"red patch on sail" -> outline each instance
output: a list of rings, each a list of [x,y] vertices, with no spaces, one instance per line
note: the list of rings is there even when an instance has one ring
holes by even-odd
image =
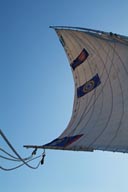
[[[82,134],[78,135],[72,136],[62,138],[58,138],[49,143],[44,145],[44,146],[59,147],[66,147],[76,141],[82,136],[84,135]]]
[[[75,60],[71,63],[71,67],[72,67],[74,71],[75,69],[75,68],[81,64],[86,60],[89,55],[87,51],[85,49],[85,47]]]

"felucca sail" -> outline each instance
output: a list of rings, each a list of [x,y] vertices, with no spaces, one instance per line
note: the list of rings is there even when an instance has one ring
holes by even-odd
[[[41,148],[69,150],[86,151],[100,150],[122,152],[128,152],[128,39],[127,37],[111,33],[107,33],[102,31],[81,28],[55,27],[54,28],[67,55],[73,75],[75,87],[74,105],[73,106],[72,116],[68,126],[58,138],[47,144],[39,147]]]

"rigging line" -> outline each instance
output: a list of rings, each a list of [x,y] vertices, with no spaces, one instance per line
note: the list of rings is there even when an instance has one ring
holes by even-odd
[[[10,154],[4,150],[5,149],[0,148],[1,151],[14,159],[18,159],[18,158]]]
[[[21,160],[18,158],[9,158],[5,156],[0,155],[0,158],[6,159],[7,160],[20,162]],[[26,161],[32,158],[34,156],[32,155],[27,158],[23,158],[24,161]]]
[[[1,158],[12,161],[20,161],[18,159],[10,158],[0,155],[0,159]]]
[[[0,128],[0,133],[3,138],[5,141],[15,154],[15,156],[16,154],[18,158],[27,166],[32,169],[36,169],[37,168],[30,165],[26,163],[28,162],[24,162],[26,161],[23,159],[22,158],[17,152],[8,140]]]
[[[1,166],[0,167],[1,170],[7,171],[11,171],[19,168],[25,164],[23,163],[15,167],[11,168],[5,168]],[[27,161],[27,163],[36,159],[40,158],[41,156],[40,154],[39,156],[35,157],[32,159]],[[41,162],[40,160],[39,162],[35,168],[36,170],[38,168]]]
[[[14,161],[22,161],[20,159],[10,154],[4,150],[5,149],[0,148],[1,151],[9,156],[13,158]],[[22,159],[24,160],[28,160],[32,158],[34,154],[33,153],[28,157]]]

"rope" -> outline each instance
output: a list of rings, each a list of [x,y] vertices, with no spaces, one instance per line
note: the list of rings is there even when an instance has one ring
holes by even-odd
[[[1,151],[11,157],[15,159],[17,159],[17,158],[4,150],[5,149],[0,148]]]
[[[5,168],[1,166],[0,167],[1,170],[7,171],[11,171],[19,168],[25,164],[23,163],[15,167],[11,168]],[[42,156],[40,155],[32,159],[27,161],[27,163],[36,159],[40,158]],[[36,170],[38,168],[41,162],[42,161],[40,161],[35,168]]]
[[[0,169],[7,171],[15,170],[16,169],[24,165],[25,165],[30,168],[32,169],[36,169],[40,166],[39,165],[44,163],[45,151],[45,149],[42,155],[42,159],[41,160],[36,167],[29,165],[28,162],[29,162],[40,157],[41,155],[32,159],[31,159],[33,156],[34,155],[36,154],[37,149],[35,148],[31,155],[31,156],[30,156],[26,158],[22,158],[19,154],[11,144],[2,131],[1,129],[0,132],[0,133],[3,138],[7,144],[14,153],[18,158],[15,157],[10,154],[4,150],[0,148],[0,150],[9,156],[13,158],[13,159],[8,158],[3,156],[0,156],[0,157],[8,160],[12,160],[13,162],[13,160],[20,161],[23,163],[15,167],[9,169],[3,168],[5,167],[0,167]]]
[[[20,159],[12,155],[6,151],[4,149],[0,148],[1,151],[11,157],[13,158],[11,159],[10,157],[10,160],[17,161],[22,161]],[[34,153],[35,149],[30,156],[22,159],[25,160],[25,161],[30,159],[34,156],[32,155],[36,155]],[[0,157],[2,157],[1,155]],[[5,158],[6,160],[6,157]]]

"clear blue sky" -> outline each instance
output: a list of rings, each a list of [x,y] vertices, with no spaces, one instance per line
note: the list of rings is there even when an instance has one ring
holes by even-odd
[[[72,26],[83,27],[115,32],[124,35],[128,35],[128,0],[34,0],[1,0],[0,3],[0,127],[11,142],[22,156],[30,155],[31,150],[27,150],[22,147],[25,144],[43,144],[48,142],[59,136],[66,127],[70,119],[72,110],[74,90],[73,85],[73,79],[67,59],[63,49],[54,31],[48,27],[51,25]],[[99,152],[97,151],[92,153],[82,152],[72,152],[47,150],[46,153],[47,154],[44,166],[40,166],[38,170],[32,170],[26,167],[21,168],[11,172],[0,171],[0,190],[3,192],[43,192],[41,191],[50,192],[72,192],[81,192],[85,191],[90,192],[122,192],[127,192],[128,188],[127,177],[128,179],[128,155],[119,153]],[[10,151],[1,137],[0,139],[0,147]],[[10,167],[12,165],[0,159],[0,164]]]

